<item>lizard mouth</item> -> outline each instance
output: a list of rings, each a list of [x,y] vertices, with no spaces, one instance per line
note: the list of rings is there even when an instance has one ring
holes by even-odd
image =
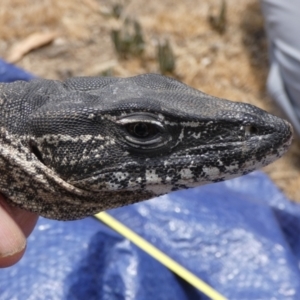
[[[178,153],[168,157],[168,162],[162,157],[159,163],[149,160],[147,166],[140,167],[142,163],[134,162],[127,165],[126,168],[117,166],[94,173],[85,178],[71,182],[74,186],[96,192],[102,191],[133,190],[142,190],[148,186],[151,190],[155,190],[154,186],[160,186],[160,194],[174,190],[202,185],[211,182],[221,181],[229,179],[252,172],[254,170],[266,166],[283,155],[287,150],[292,141],[292,135],[288,136],[283,142],[275,141],[272,134],[263,136],[250,138],[247,142],[233,142],[229,144],[215,144],[209,146],[209,152],[200,153],[205,147],[201,146],[195,147],[187,153]],[[269,144],[271,138],[273,146]],[[223,151],[221,156],[219,151]]]
[[[198,145],[187,150],[183,150],[175,154],[174,158],[192,156],[190,155],[199,156],[210,156],[213,158],[210,154],[212,152],[218,152],[219,156],[229,151],[235,151],[242,150],[245,154],[256,153],[256,152],[266,156],[270,153],[274,152],[278,152],[282,155],[287,151],[292,142],[293,138],[292,132],[291,130],[291,134],[287,135],[285,139],[277,138],[274,133],[270,133],[263,135],[256,136],[252,136],[242,141],[237,141],[223,142],[215,143],[207,145]]]
[[[282,156],[287,150],[292,141],[293,131],[291,125],[284,121],[280,130],[269,131],[265,134],[261,134],[253,127],[246,127],[245,131],[253,133],[244,140],[236,141],[228,141],[203,145],[196,145],[187,149],[173,149],[173,153],[167,156],[143,157],[132,159],[130,163],[111,165],[99,171],[94,172],[83,178],[78,178],[69,182],[74,186],[95,192],[104,191],[131,190],[141,191],[148,187],[160,186],[160,191],[166,192],[182,188],[192,187],[212,182],[221,181],[229,179],[252,172],[254,170],[266,166]]]

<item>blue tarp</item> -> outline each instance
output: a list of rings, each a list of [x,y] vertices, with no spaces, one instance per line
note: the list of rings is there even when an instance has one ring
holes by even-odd
[[[260,172],[255,172],[249,175],[229,181],[173,193],[151,200],[118,209],[110,210],[109,213],[149,241],[195,274],[229,299],[257,300],[282,299],[300,299],[300,275],[299,271],[300,245],[300,206],[287,200],[266,175]],[[141,300],[164,299],[180,300],[208,298],[185,282],[130,242],[95,219],[90,217],[79,221],[61,222],[40,218],[35,230],[28,240],[28,247],[24,258],[16,265],[10,268],[0,270],[0,300],[23,299],[135,299]]]
[[[18,80],[29,80],[33,78],[35,77],[31,74],[19,68],[18,68],[11,64],[9,64],[6,62],[0,59],[0,82],[12,82]]]

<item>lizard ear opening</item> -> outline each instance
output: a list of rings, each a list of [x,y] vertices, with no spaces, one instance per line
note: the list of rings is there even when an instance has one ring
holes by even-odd
[[[41,152],[39,150],[37,146],[31,143],[30,146],[31,151],[36,157],[40,162],[44,164],[44,163]]]

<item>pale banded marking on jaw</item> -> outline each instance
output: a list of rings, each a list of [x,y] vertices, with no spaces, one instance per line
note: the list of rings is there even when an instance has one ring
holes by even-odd
[[[197,132],[199,133],[193,133],[191,136],[196,139],[200,139],[201,137],[201,132]]]
[[[179,142],[180,141],[181,142],[183,140],[184,136],[184,129],[182,129],[178,138],[178,141],[179,139],[178,144]]]
[[[114,180],[114,181],[108,181],[105,184],[107,190],[109,190],[116,191],[120,189],[122,185],[121,184],[122,181],[127,181],[131,178],[129,173],[127,172],[116,172],[113,174]],[[115,182],[116,180],[120,182],[121,183]],[[130,189],[130,185],[129,183],[129,187]]]
[[[147,184],[155,184],[160,183],[162,182],[162,178],[157,174],[155,169],[151,169],[153,170],[146,170],[145,175],[145,179],[146,177]]]
[[[80,135],[76,137],[70,135],[56,134],[46,134],[36,138],[34,138],[38,141],[44,141],[52,144],[56,146],[57,146],[59,142],[69,142],[76,143],[78,142],[87,143],[94,140],[97,141],[102,141],[107,140],[109,143],[110,139],[109,138],[101,135],[89,135],[91,134],[84,135]]]
[[[130,178],[130,174],[127,172],[116,172],[113,174],[115,178],[119,181],[126,180],[129,176]]]
[[[191,170],[192,169],[186,168],[184,170],[183,168],[180,172],[181,178],[188,180],[193,178],[194,175],[193,174]]]
[[[162,185],[156,184],[158,185],[150,185],[146,186],[146,190],[153,193],[153,194],[158,196],[161,195],[168,193],[170,193],[174,187],[172,184],[160,184]]]
[[[278,158],[282,153],[270,155],[260,161],[256,161],[253,159],[247,162],[243,165],[242,169],[243,170],[239,169],[238,162],[232,164],[234,165],[225,166],[226,172],[221,172],[218,167],[212,167],[204,166],[203,170],[205,174],[202,181],[197,180],[195,181],[193,177],[193,173],[191,172],[192,164],[186,168],[180,170],[180,175],[183,177],[177,181],[176,181],[175,185],[184,185],[187,187],[194,187],[206,184],[214,181],[218,179],[226,180],[234,178],[241,175],[242,171],[246,173],[260,168],[272,162]],[[158,183],[162,182],[161,178],[153,171],[149,171],[146,176],[147,182],[146,189],[158,195],[168,193],[174,189],[174,183],[172,183],[172,178],[168,176],[164,178],[165,180],[164,184],[160,184],[156,185],[154,179],[156,179]],[[224,167],[224,163],[219,160],[219,165]],[[284,152],[284,148],[282,151]],[[148,175],[152,175],[149,177]]]
[[[197,122],[193,121],[187,122],[186,121],[182,122],[183,121],[175,122],[171,122],[167,120],[164,120],[163,123],[169,126],[179,126],[195,128],[199,127],[200,128],[204,126],[204,124],[206,128],[207,124],[205,124],[202,122]],[[212,121],[211,123],[213,123]]]
[[[227,166],[225,166],[226,170],[226,171],[230,172],[234,172],[234,171],[238,170],[239,167],[237,162],[233,162],[231,165]]]
[[[224,165],[222,161],[219,159],[217,161],[219,165],[219,166],[223,166]]]
[[[208,176],[210,178],[216,178],[220,177],[221,173],[219,168],[215,167],[203,167],[202,169],[205,174],[205,176]]]
[[[180,122],[180,125],[186,127],[200,128],[201,126],[202,123],[203,125],[203,122],[199,123],[200,122],[189,121],[191,122]],[[209,126],[214,123],[211,121],[207,123],[206,122],[205,127],[209,127]]]

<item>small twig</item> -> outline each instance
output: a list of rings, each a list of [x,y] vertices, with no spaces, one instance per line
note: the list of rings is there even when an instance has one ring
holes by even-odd
[[[168,40],[164,40],[163,42],[159,42],[157,48],[157,58],[159,65],[160,72],[163,74],[172,73],[173,73],[175,69],[175,57],[173,53],[172,49]]]
[[[210,14],[208,20],[212,28],[221,34],[225,33],[227,25],[227,21],[226,17],[227,11],[227,7],[226,0],[222,0],[221,4],[220,5],[220,10],[218,15],[216,16]]]
[[[111,35],[114,46],[117,53],[121,58],[128,58],[129,55],[135,56],[139,56],[143,53],[145,46],[142,30],[141,26],[137,20],[126,18],[123,23],[120,29],[116,30],[112,30]]]
[[[44,46],[53,42],[56,37],[57,37],[57,33],[55,32],[46,32],[42,33],[41,32],[37,33],[34,33],[28,36],[28,37],[14,45],[10,52],[9,56],[7,57],[7,61],[11,63],[15,63],[21,59],[28,53],[33,50]]]

